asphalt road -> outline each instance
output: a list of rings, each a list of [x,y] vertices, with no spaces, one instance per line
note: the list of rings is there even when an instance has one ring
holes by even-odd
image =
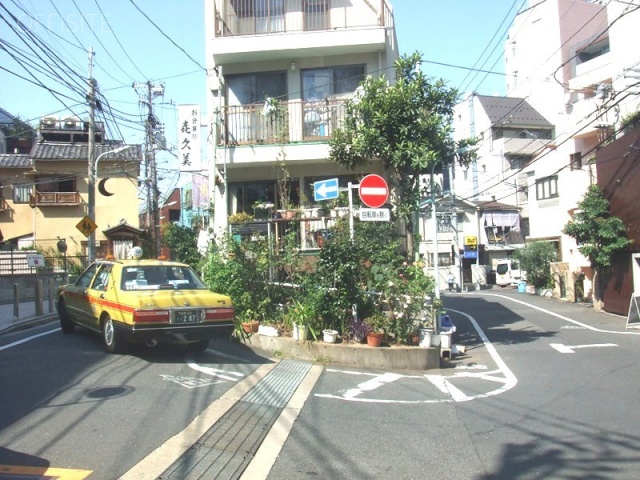
[[[342,478],[420,479],[424,478],[491,479],[547,479],[556,478],[635,479],[640,465],[640,415],[634,407],[638,392],[638,331],[625,329],[625,319],[596,312],[588,307],[499,290],[444,296],[445,305],[458,330],[454,343],[466,345],[466,355],[444,362],[441,369],[415,372],[369,371],[326,365],[312,382],[295,383],[295,394],[255,447],[244,452],[251,462],[243,478],[297,479]],[[0,464],[87,471],[87,478],[114,480],[150,460],[156,451],[203,417],[201,413],[230,399],[230,394],[258,373],[271,369],[281,359],[266,359],[244,347],[212,342],[211,349],[195,358],[184,351],[137,349],[124,356],[105,355],[99,337],[86,333],[62,335],[53,324],[0,337]],[[234,420],[235,424],[258,425],[255,414]]]

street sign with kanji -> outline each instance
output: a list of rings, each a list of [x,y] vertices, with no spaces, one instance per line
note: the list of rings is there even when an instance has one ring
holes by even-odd
[[[96,230],[97,226],[90,217],[86,216],[75,226],[85,237],[88,237]]]
[[[386,203],[388,198],[389,192],[388,186],[384,178],[375,174],[369,174],[362,179],[359,185],[359,194],[362,201],[365,205],[371,208],[376,208],[380,207]]]
[[[339,195],[339,191],[338,178],[333,178],[320,181],[314,182],[314,200],[319,201],[332,199],[336,199]]]
[[[361,221],[390,221],[390,210],[387,208],[361,208],[359,211],[359,217]]]

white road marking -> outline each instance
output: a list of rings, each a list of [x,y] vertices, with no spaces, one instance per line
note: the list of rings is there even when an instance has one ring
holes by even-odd
[[[187,364],[189,367],[197,371],[229,381],[236,381],[245,376],[240,372],[227,371],[211,367],[206,367],[198,364],[190,360]]]
[[[550,346],[556,350],[561,353],[567,353],[571,354],[575,353],[576,349],[588,348],[611,347],[615,347],[620,346],[612,343],[600,344],[578,345],[571,346],[558,343],[551,343]]]
[[[160,375],[164,380],[173,382],[190,389],[206,386],[222,383],[224,383],[224,380],[217,380],[203,379],[185,376]]]
[[[483,296],[492,296],[500,298],[524,305],[531,308],[563,320],[586,329],[597,332],[606,333],[610,333],[622,335],[640,335],[640,332],[619,331],[607,330],[594,327],[572,319],[554,312],[508,296],[497,294],[483,294]]]
[[[426,375],[426,378],[443,393],[450,395],[452,399],[456,402],[460,402],[469,400],[469,397],[456,387],[443,376],[439,375]]]
[[[392,373],[385,373],[385,374],[376,376],[376,377],[360,384],[356,388],[348,390],[344,395],[344,398],[354,398],[364,392],[368,391],[372,391],[388,383],[390,383],[402,377],[401,375]]]
[[[350,375],[368,375],[375,378],[360,384],[355,388],[347,390],[340,394],[315,394],[316,397],[368,403],[409,404],[420,404],[462,402],[501,394],[515,387],[518,380],[505,363],[473,317],[465,313],[451,309],[447,309],[467,317],[494,361],[498,368],[492,371],[473,372],[467,371],[458,371],[449,376],[433,374],[415,376],[387,373],[381,375],[347,370],[327,369],[328,372],[335,372]],[[371,392],[395,381],[406,378],[426,379],[449,397],[444,399],[432,399],[408,401],[404,400],[364,398],[360,395],[365,392]],[[468,396],[461,390],[452,384],[450,379],[477,378],[502,385],[497,388],[486,393]],[[477,365],[465,365],[460,368],[486,370],[487,366]]]
[[[58,328],[53,330],[30,336],[9,344],[2,346],[0,346],[0,351],[11,348],[30,341],[38,338],[43,336],[58,332],[60,331],[60,328]]]

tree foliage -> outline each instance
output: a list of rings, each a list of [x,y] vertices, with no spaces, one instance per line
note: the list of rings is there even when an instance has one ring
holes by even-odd
[[[614,255],[626,249],[630,244],[625,226],[621,219],[612,215],[610,211],[610,206],[601,189],[596,185],[591,185],[579,204],[573,220],[568,222],[562,232],[575,239],[579,250],[590,261],[592,266],[600,273],[605,273],[610,269]]]
[[[591,185],[578,205],[578,209],[574,215],[574,219],[565,225],[563,233],[575,239],[581,254],[588,258],[597,276],[594,280],[595,303],[602,298],[601,292],[604,281],[610,272],[613,257],[628,248],[631,242],[628,240],[626,228],[621,219],[612,215],[610,211],[610,206],[601,189],[596,185]]]
[[[186,263],[197,269],[202,260],[202,255],[198,252],[197,245],[197,240],[198,234],[194,229],[171,223],[167,225],[163,232],[162,239],[163,243],[170,248],[172,259]]]
[[[550,263],[557,260],[557,253],[552,243],[541,241],[528,243],[525,248],[519,249],[514,252],[513,256],[520,264],[520,268],[526,272],[527,282],[538,288],[549,288],[553,286],[553,282],[550,267]]]
[[[433,81],[419,70],[422,58],[419,52],[399,58],[395,64],[396,83],[389,84],[384,76],[376,78],[368,76],[352,101],[347,102],[347,111],[343,126],[335,131],[330,141],[330,158],[338,164],[352,168],[369,165],[376,158],[382,162],[395,195],[395,212],[401,220],[410,223],[420,198],[426,193],[421,188],[420,175],[429,174],[434,164],[448,165],[457,158],[463,162],[468,162],[469,158],[461,158],[459,153],[474,142],[467,140],[457,143],[452,139],[452,117],[458,94],[456,89],[447,88],[443,80]]]

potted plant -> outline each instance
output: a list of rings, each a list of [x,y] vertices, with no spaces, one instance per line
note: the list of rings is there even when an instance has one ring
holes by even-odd
[[[338,334],[338,330],[328,329],[324,329],[323,332],[323,341],[326,343],[336,343]]]
[[[228,222],[231,223],[245,223],[254,220],[254,216],[242,211],[230,215],[228,218]]]
[[[376,310],[365,321],[369,328],[366,337],[368,346],[378,347],[381,346],[384,336],[384,332],[387,320],[387,318],[380,310]]]
[[[250,309],[246,309],[240,316],[240,320],[242,328],[246,333],[254,333],[258,332],[259,326],[259,322],[256,318],[256,315],[254,311]]]
[[[253,204],[254,214],[255,219],[266,219],[270,218],[273,210],[275,206],[273,203],[264,201],[258,201]]]
[[[278,155],[278,159],[279,169],[277,185],[278,196],[278,200],[280,207],[279,211],[281,219],[289,220],[295,218],[298,212],[298,208],[295,208],[291,200],[291,189],[292,179],[286,163],[286,154],[282,148]]]
[[[292,337],[296,340],[306,341],[311,329],[310,324],[315,314],[314,308],[313,304],[294,299],[291,307],[288,313],[289,318],[291,319],[292,329]],[[315,337],[315,332],[313,336]]]

